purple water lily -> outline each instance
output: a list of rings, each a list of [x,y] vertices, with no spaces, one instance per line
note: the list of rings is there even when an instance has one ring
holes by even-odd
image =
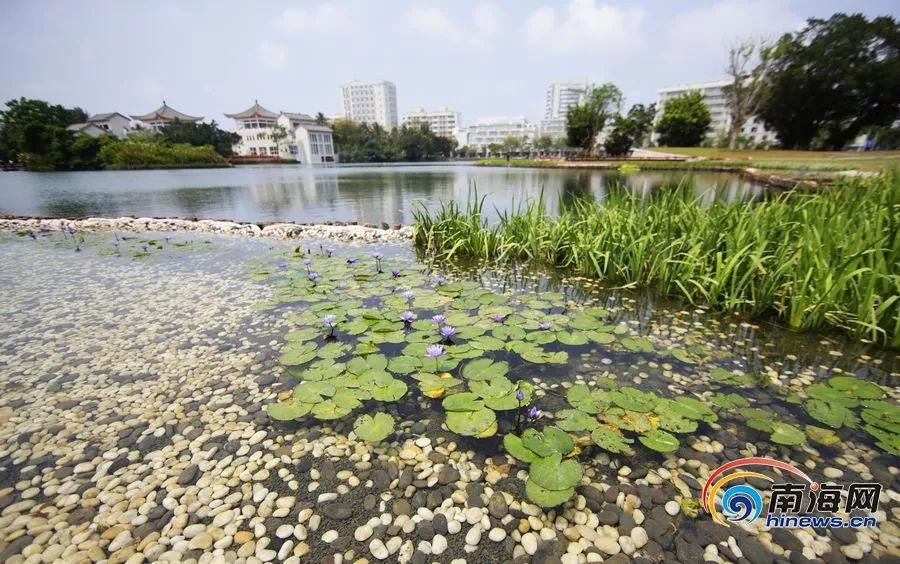
[[[401,297],[402,297],[407,300],[407,301],[411,306],[414,298],[414,293],[409,290],[402,292]]]
[[[516,399],[520,402],[524,400],[525,399],[525,395],[523,391],[521,390],[517,390],[516,394]]]
[[[444,354],[444,350],[443,346],[439,345],[429,345],[426,349],[426,356],[433,358],[438,358]]]
[[[400,315],[400,319],[405,323],[409,323],[414,317],[414,316],[413,312],[409,311],[405,311]]]
[[[286,270],[288,266],[287,262],[282,260],[277,263],[277,267],[281,270]]]
[[[392,276],[395,278],[399,277],[401,272],[399,269],[393,269],[392,272]]]
[[[28,230],[28,233],[27,231],[28,236],[34,240],[35,240],[38,238],[33,230]]]
[[[456,333],[455,328],[449,325],[445,325],[440,328],[440,335],[445,341],[449,341]]]
[[[171,237],[167,235],[164,238],[167,243],[170,241]]]
[[[442,314],[439,314],[432,316],[431,320],[436,324],[441,325],[445,320],[445,316]]]
[[[383,254],[379,252],[376,252],[372,255],[376,262],[376,272],[382,272],[381,263],[382,258],[383,260]]]
[[[552,326],[553,325],[549,322],[545,322],[539,324],[538,328],[543,331],[550,330]]]
[[[336,320],[336,316],[330,314],[323,317],[323,324],[330,328],[330,332],[329,335],[333,337]]]
[[[434,280],[435,284],[440,286],[446,282],[446,278],[442,276],[437,276]]]
[[[141,246],[143,252],[146,253],[150,252],[146,244]]]
[[[310,274],[311,273],[310,266],[312,263],[312,259],[308,258],[304,258],[306,259],[303,259],[302,264],[306,266],[308,274]]]
[[[310,272],[308,275],[308,279],[313,282],[314,286],[316,283],[316,281],[319,276],[317,272]]]
[[[536,406],[532,406],[529,410],[528,413],[528,417],[531,419],[535,419],[539,418],[542,414],[542,411],[537,408]]]
[[[330,247],[326,249],[325,249],[327,254],[329,258],[333,255],[334,249]]]
[[[505,315],[497,314],[492,317],[493,322],[502,323],[505,321],[506,317]]]
[[[357,259],[352,257],[347,259],[347,264],[355,264],[357,261]]]

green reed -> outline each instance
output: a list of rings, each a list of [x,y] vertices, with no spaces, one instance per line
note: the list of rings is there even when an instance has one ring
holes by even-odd
[[[432,213],[422,208],[415,210],[415,243],[438,258],[466,257],[499,260],[534,260],[569,269],[576,273],[629,286],[655,286],[663,295],[683,297],[695,304],[707,304],[719,310],[750,316],[776,315],[792,328],[806,330],[836,326],[859,337],[900,349],[900,173],[896,169],[874,179],[851,179],[818,193],[788,192],[757,202],[701,204],[687,182],[672,186],[647,199],[614,190],[602,203],[582,199],[566,205],[556,218],[547,214],[543,194],[512,212],[499,213],[499,221],[490,225],[484,216],[484,198],[472,197],[464,207],[452,201]]]

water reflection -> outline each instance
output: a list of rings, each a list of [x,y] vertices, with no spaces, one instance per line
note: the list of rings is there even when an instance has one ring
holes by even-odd
[[[420,165],[416,166],[343,166],[316,168],[298,166],[166,171],[120,171],[49,173],[6,172],[0,175],[0,213],[62,217],[83,216],[148,216],[195,217],[252,221],[275,221],[317,222],[331,220],[354,221],[362,223],[410,223],[414,206],[423,205],[431,209],[452,200],[464,203],[475,193],[484,198],[486,215],[493,220],[499,212],[510,210],[543,193],[548,212],[558,213],[560,205],[567,205],[583,197],[602,202],[611,191],[627,191],[644,197],[682,182],[690,182],[700,203],[706,205],[718,200],[732,202],[762,197],[763,188],[734,174],[695,172],[640,172],[625,174],[613,171],[498,168],[485,168],[466,165]]]

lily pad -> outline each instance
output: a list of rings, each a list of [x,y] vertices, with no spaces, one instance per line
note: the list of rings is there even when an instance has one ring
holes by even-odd
[[[525,489],[526,496],[533,502],[541,507],[548,508],[559,506],[569,500],[575,493],[575,489],[571,488],[563,490],[549,490],[540,486],[530,479],[526,482]]]
[[[474,411],[455,411],[446,413],[446,424],[451,431],[465,436],[481,436],[492,427],[496,430],[496,415],[493,410],[486,408],[482,408]]]
[[[575,409],[565,409],[556,413],[556,424],[562,430],[570,432],[591,431],[598,427],[599,423],[595,418],[581,410]]]
[[[465,379],[475,381],[482,381],[491,379],[497,377],[505,377],[509,370],[508,363],[501,361],[495,361],[489,358],[478,358],[480,359],[470,361],[465,364],[462,369],[462,375]]]
[[[394,431],[394,420],[392,416],[382,412],[378,412],[374,416],[367,414],[362,415],[354,422],[354,431],[359,438],[371,443],[376,443],[382,441]]]
[[[772,432],[769,439],[780,444],[793,446],[803,444],[806,438],[805,433],[793,425],[781,422],[774,422],[772,425]]]
[[[563,459],[559,453],[554,453],[547,457],[538,458],[532,462],[529,471],[529,479],[545,489],[556,491],[569,489],[577,485],[581,480],[583,473],[581,465],[573,459]]]
[[[634,442],[627,438],[617,429],[611,429],[607,427],[598,427],[591,432],[591,440],[599,447],[610,452],[621,454],[625,454],[631,451],[630,445]]]
[[[531,428],[524,431],[521,438],[524,447],[530,450],[540,457],[544,457],[549,456],[554,453],[565,455],[572,451],[574,444],[570,436],[559,428],[550,426],[544,428],[543,432],[540,432],[535,429]]]
[[[314,404],[306,403],[291,399],[287,401],[281,402],[271,403],[266,406],[267,413],[274,419],[280,421],[286,421],[300,418],[308,414]]]
[[[665,431],[654,429],[638,437],[641,443],[653,450],[664,453],[673,452],[677,450],[679,446],[679,441],[675,436]]]
[[[525,462],[531,462],[539,457],[532,451],[524,446],[521,438],[511,433],[509,433],[504,436],[503,444],[508,453],[518,460]]]
[[[475,411],[484,408],[484,401],[474,393],[467,392],[453,394],[448,396],[442,401],[442,405],[446,411]]]

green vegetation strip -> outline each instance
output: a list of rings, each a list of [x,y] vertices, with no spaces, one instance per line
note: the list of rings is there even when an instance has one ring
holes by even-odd
[[[633,286],[654,286],[662,295],[683,297],[695,304],[707,304],[719,310],[752,316],[775,315],[792,328],[804,330],[838,327],[855,336],[895,348],[900,347],[900,189],[900,174],[895,169],[875,179],[851,179],[821,194],[786,193],[761,202],[701,204],[690,185],[683,182],[647,199],[613,191],[602,204],[582,200],[566,206],[557,218],[547,214],[542,197],[511,213],[501,213],[499,222],[490,226],[483,214],[483,198],[474,197],[465,207],[451,201],[433,213],[419,208],[415,213],[415,241],[419,247],[442,259],[467,258],[538,261],[611,282]]]

